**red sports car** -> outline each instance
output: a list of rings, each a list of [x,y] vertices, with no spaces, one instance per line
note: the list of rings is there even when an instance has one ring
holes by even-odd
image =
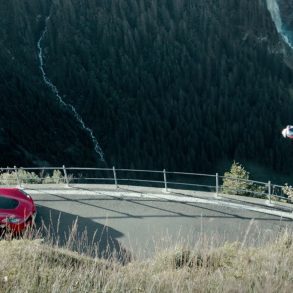
[[[36,213],[36,208],[32,198],[22,190],[15,188],[0,188],[0,231],[7,230],[13,232],[19,232],[23,231],[26,227],[31,225],[33,223]]]

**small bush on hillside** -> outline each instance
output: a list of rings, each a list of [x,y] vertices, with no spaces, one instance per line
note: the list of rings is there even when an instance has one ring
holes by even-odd
[[[17,183],[17,179],[16,172],[14,171],[10,172],[7,172],[0,174],[0,184],[3,185],[13,185],[11,184],[16,185]]]
[[[21,182],[29,184],[37,183],[41,183],[41,178],[34,172],[29,172],[22,169],[18,169],[17,173],[20,181]]]
[[[52,176],[47,175],[42,181],[42,183],[48,184],[49,183],[54,183],[56,184],[65,182],[64,181],[64,177],[61,172],[60,170],[54,170]]]
[[[26,171],[22,169],[18,169],[17,171],[7,171],[0,174],[0,185],[7,185],[28,184],[43,184],[54,183],[56,184],[65,182],[64,176],[62,174],[60,170],[54,170],[52,176],[48,175],[46,175],[43,179],[42,175],[38,176],[35,172],[32,172]]]
[[[283,193],[288,196],[288,198],[291,202],[293,199],[293,188],[290,184],[290,186],[286,183],[284,187],[282,189]]]
[[[254,183],[249,181],[249,172],[245,170],[243,166],[241,164],[234,161],[229,172],[225,172],[224,175],[223,183],[222,188],[222,192],[228,194],[244,195],[248,196],[252,196],[260,198],[265,198],[266,196],[265,191],[266,193],[266,187],[255,184]]]
[[[16,170],[18,171],[8,171],[1,174],[0,175],[0,184],[3,185],[16,185],[20,183],[20,182],[27,183],[40,183],[41,180],[36,173],[32,172],[30,172],[20,169]]]
[[[246,195],[248,194],[251,189],[252,185],[249,181],[248,183],[249,177],[249,172],[246,171],[242,165],[234,161],[229,172],[225,172],[224,175],[223,183],[222,188],[223,193],[229,194]]]

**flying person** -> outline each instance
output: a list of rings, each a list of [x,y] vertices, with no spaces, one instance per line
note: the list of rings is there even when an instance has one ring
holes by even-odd
[[[282,130],[282,134],[284,138],[289,137],[287,138],[293,139],[293,126],[289,125],[284,129]]]

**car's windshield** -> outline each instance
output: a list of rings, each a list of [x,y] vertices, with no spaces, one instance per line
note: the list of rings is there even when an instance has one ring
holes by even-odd
[[[18,206],[18,202],[17,200],[6,197],[0,194],[0,209],[14,209]]]

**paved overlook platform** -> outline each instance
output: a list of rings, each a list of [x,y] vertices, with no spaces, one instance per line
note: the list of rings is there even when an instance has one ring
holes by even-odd
[[[113,251],[122,247],[135,258],[143,258],[151,256],[158,250],[179,247],[190,248],[194,247],[204,240],[220,246],[225,241],[232,242],[237,241],[245,245],[261,245],[285,229],[292,230],[293,226],[293,206],[285,203],[275,203],[271,205],[265,200],[240,196],[224,195],[217,197],[215,193],[168,189],[168,192],[160,188],[153,188],[121,185],[117,189],[112,185],[83,185],[61,185],[23,185],[24,190],[32,196],[36,203],[38,212],[37,221],[37,226],[45,225],[49,228],[54,238],[61,245],[67,242],[69,232],[77,218],[77,224],[74,229],[77,240],[86,237],[90,243],[99,243],[101,255],[106,248]]]

